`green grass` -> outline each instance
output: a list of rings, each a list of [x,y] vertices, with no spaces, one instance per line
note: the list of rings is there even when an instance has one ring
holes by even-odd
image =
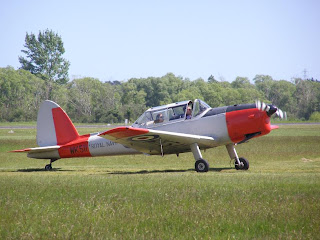
[[[36,127],[36,123],[35,121],[32,121],[28,122],[0,122],[0,127],[12,127],[21,126]]]
[[[50,172],[43,171],[44,166],[48,161],[27,158],[25,154],[7,153],[11,150],[35,146],[36,129],[18,129],[9,134],[7,129],[0,129],[0,239],[229,239],[319,239],[320,219],[320,125],[284,125],[267,136],[255,139],[236,147],[239,155],[247,158],[250,162],[250,169],[246,171],[236,171],[230,162],[225,146],[203,152],[204,158],[210,161],[210,172],[202,174],[194,172],[194,161],[191,153],[161,157],[140,155],[91,158],[63,159],[53,163],[54,171]],[[78,129],[81,134],[102,130],[101,129]]]

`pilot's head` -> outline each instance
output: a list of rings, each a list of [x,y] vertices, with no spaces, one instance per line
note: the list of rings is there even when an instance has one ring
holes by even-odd
[[[162,113],[161,113],[157,115],[156,118],[157,121],[162,122],[164,120],[163,117]]]

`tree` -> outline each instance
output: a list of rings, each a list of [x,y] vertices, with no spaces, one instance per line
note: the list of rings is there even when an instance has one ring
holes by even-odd
[[[145,101],[145,99],[147,95],[142,87],[142,89],[138,90],[137,84],[137,80],[135,79],[131,79],[127,82],[121,85],[122,95],[122,102],[123,104],[122,111],[124,114],[125,118],[130,120],[131,121],[135,120],[146,108]]]
[[[304,119],[309,119],[309,118],[312,113],[313,112],[318,110],[319,103],[317,97],[317,83],[305,80],[301,80],[299,81],[295,81],[299,83],[296,86],[296,90],[294,94],[297,100],[298,116],[299,118]]]
[[[246,77],[240,77],[238,76],[231,84],[232,87],[235,88],[254,88],[254,85],[251,84],[249,79]]]
[[[81,79],[76,79],[71,82],[67,85],[68,87],[68,108],[70,116],[75,117],[85,122],[92,122],[94,118],[94,111],[93,96],[98,94],[99,89],[102,87],[103,83],[97,79],[91,78],[83,78]]]
[[[68,83],[68,72],[70,64],[67,60],[62,57],[65,51],[61,37],[57,34],[52,31],[47,29],[43,32],[39,31],[37,39],[34,33],[28,34],[27,32],[25,39],[25,46],[26,50],[21,50],[25,55],[26,53],[26,58],[19,56],[19,61],[21,64],[21,69],[27,70],[41,78],[46,82],[47,88],[47,97],[49,100],[52,96],[52,90],[54,83],[63,84]]]
[[[271,76],[267,75],[256,75],[253,79],[254,83],[258,90],[262,91],[265,95],[266,99],[270,99],[271,93],[273,89],[273,85],[274,81]]]
[[[75,79],[62,87],[67,87],[67,93],[68,103],[66,108],[68,113],[70,117],[76,119],[81,122],[120,122],[124,119],[123,115],[121,111],[121,97],[119,93],[119,85],[112,85],[108,83],[103,83],[97,79],[93,78],[85,77],[87,78]]]
[[[208,79],[208,82],[211,83],[218,83],[218,82],[214,77],[213,75],[210,75]]]
[[[36,114],[40,104],[43,99],[44,92],[43,89],[45,84],[42,80],[29,72],[22,69],[16,70],[12,67],[5,68],[0,68],[0,121],[25,121],[36,120]]]
[[[315,122],[320,122],[320,112],[313,112],[310,117],[309,120]]]
[[[281,81],[274,81],[272,86],[272,90],[271,92],[268,100],[273,104],[280,108],[284,111],[286,111],[290,113],[290,117],[293,117],[298,110],[297,105],[297,101],[295,97],[298,97],[295,95],[296,87],[293,83],[283,80],[279,80]]]

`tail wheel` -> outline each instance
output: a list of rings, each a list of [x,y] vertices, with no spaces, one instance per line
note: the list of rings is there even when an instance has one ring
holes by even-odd
[[[209,163],[204,159],[199,159],[201,160],[197,160],[195,163],[195,170],[198,172],[208,172],[209,168]]]
[[[48,171],[52,171],[52,165],[51,164],[47,164],[45,167],[45,170]]]
[[[240,165],[236,162],[238,161],[235,161],[235,169],[238,170],[248,170],[249,168],[249,161],[246,159],[241,157],[240,159],[239,157]]]
[[[48,171],[52,171],[52,163],[58,160],[59,159],[50,159],[50,164],[48,164],[45,166],[45,170]]]

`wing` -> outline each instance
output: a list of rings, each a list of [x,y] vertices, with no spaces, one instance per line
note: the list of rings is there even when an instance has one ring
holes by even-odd
[[[118,127],[101,133],[100,132],[99,136],[121,144],[123,145],[151,155],[162,154],[180,153],[184,152],[191,151],[190,144],[197,143],[200,148],[204,149],[216,146],[216,142],[212,137],[196,135],[173,132],[145,129],[136,128],[128,127]]]

